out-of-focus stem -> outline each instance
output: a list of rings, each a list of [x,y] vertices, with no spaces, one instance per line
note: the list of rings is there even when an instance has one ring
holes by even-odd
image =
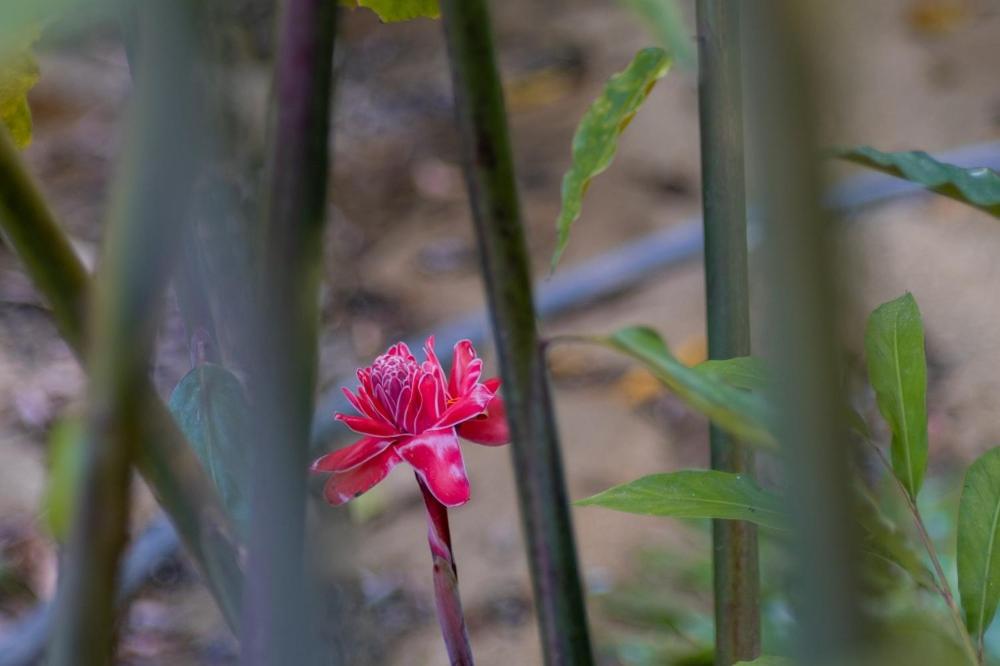
[[[235,628],[238,620],[242,580],[234,531],[212,484],[170,414],[146,380],[137,391],[137,402],[142,413],[138,421],[136,464],[181,535],[189,552],[205,573],[208,584],[230,625]],[[79,358],[83,356],[85,344],[85,305],[90,286],[87,272],[51,213],[37,187],[26,171],[9,139],[0,132],[0,230],[21,259],[33,283],[48,303],[62,335]]]
[[[852,512],[850,460],[842,418],[834,281],[836,276],[831,222],[820,202],[819,154],[816,148],[817,107],[812,94],[823,88],[815,79],[804,42],[806,30],[821,24],[805,22],[806,10],[820,11],[821,4],[783,1],[743,3],[747,51],[751,128],[758,147],[752,172],[760,181],[760,212],[764,227],[763,254],[767,292],[768,356],[772,359],[776,380],[777,434],[784,454],[796,584],[792,596],[797,620],[796,647],[799,663],[817,666],[857,663],[865,646],[862,632],[865,621],[859,601],[859,544]]]
[[[428,538],[433,564],[436,609],[439,623],[452,666],[472,666],[473,659],[458,588],[457,570],[452,549],[447,508],[437,500],[418,476],[417,480],[421,490],[427,512]]]
[[[547,664],[583,666],[593,663],[588,627],[555,421],[550,399],[544,359],[537,335],[528,253],[523,232],[499,74],[495,62],[489,15],[485,0],[444,0],[441,5],[463,145],[467,180],[496,346],[498,351],[512,438],[512,452],[544,656]]]
[[[128,145],[117,175],[106,239],[106,247],[95,293],[91,349],[88,355],[89,387],[84,457],[65,564],[60,576],[56,627],[48,661],[55,666],[108,664],[113,651],[114,609],[119,558],[126,540],[132,459],[138,442],[141,401],[162,294],[179,242],[192,182],[190,176],[196,148],[193,77],[194,66],[190,56],[190,21],[185,4],[157,0],[144,6],[141,20],[154,29],[146,32],[138,56],[143,75],[133,102]]]
[[[699,105],[705,246],[704,255],[709,359],[725,359],[750,354],[750,335],[743,135],[740,24],[740,0],[698,0],[697,9],[699,56]],[[743,521],[713,521],[713,547],[715,618],[715,665],[722,666],[755,659],[760,653],[759,572],[756,527]],[[754,457],[750,448],[713,426],[710,431],[711,465],[714,469],[754,476]]]
[[[249,371],[249,389],[254,406],[252,513],[242,639],[243,663],[264,666],[282,663],[307,665],[318,660],[318,633],[311,623],[311,596],[307,594],[304,547],[308,448],[316,378],[319,285],[328,170],[328,140],[336,3],[329,0],[285,0],[280,11],[270,127],[260,279],[260,301],[251,340],[255,364]]]

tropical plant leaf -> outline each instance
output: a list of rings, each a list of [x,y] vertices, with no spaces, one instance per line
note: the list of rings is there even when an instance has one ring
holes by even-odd
[[[6,42],[0,46],[0,123],[6,127],[15,145],[19,148],[24,148],[30,143],[32,135],[32,120],[27,94],[39,79],[38,65],[30,49],[31,44],[38,38],[38,30],[32,30],[22,39],[17,40],[16,44]]]
[[[928,443],[926,403],[926,365],[923,328],[919,309],[913,295],[906,293],[901,297],[880,306],[869,317],[865,338],[869,379],[875,391],[879,409],[892,431],[891,457],[893,470],[912,498],[916,498],[921,486],[927,463]]]
[[[687,66],[694,65],[696,60],[694,45],[690,30],[685,23],[681,9],[675,0],[621,0],[622,4],[630,9],[640,18],[656,41],[677,63]]]
[[[650,475],[629,483],[614,487],[575,503],[582,506],[599,506],[628,513],[685,518],[744,520],[766,527],[781,529],[786,525],[778,497],[761,489],[747,476],[713,470],[685,470],[676,472]]]
[[[718,377],[719,365],[709,366],[716,369],[715,376],[708,371],[688,367],[674,357],[656,331],[645,327],[632,327],[618,331],[608,338],[598,338],[597,341],[632,357],[639,361],[683,401],[689,406],[708,417],[721,428],[758,446],[772,448],[777,444],[769,429],[770,411],[763,396],[733,387]]]
[[[340,0],[340,4],[353,8],[362,7],[368,8],[375,12],[382,22],[397,22],[406,21],[418,18],[438,18],[440,15],[439,0]]]
[[[73,514],[73,504],[83,463],[82,422],[78,419],[70,419],[57,422],[49,434],[49,473],[46,487],[42,500],[42,509],[41,514],[49,531],[57,541],[64,542],[68,537]]]
[[[971,464],[967,472],[960,501],[957,540],[958,585],[967,628],[980,645],[994,617],[1000,598],[1000,447],[992,449]]]
[[[655,84],[669,69],[670,59],[664,50],[659,48],[647,48],[639,51],[625,70],[611,77],[602,94],[589,108],[582,119],[573,138],[571,164],[562,181],[562,207],[557,222],[557,242],[550,268],[555,269],[569,239],[570,228],[581,212],[582,200],[592,178],[607,169],[614,157],[619,137],[647,97]]]
[[[758,391],[766,388],[772,379],[762,358],[750,356],[718,360],[707,360],[693,367],[695,371],[736,388],[753,391]]]
[[[169,409],[193,447],[196,453],[213,480],[228,510],[241,529],[245,531],[249,517],[249,494],[247,490],[249,470],[248,450],[245,445],[244,429],[249,421],[249,408],[241,382],[230,372],[221,366],[213,364],[203,364],[190,371],[176,386],[169,401]]]
[[[838,157],[918,184],[938,193],[968,204],[986,212],[995,217],[1000,217],[1000,174],[988,168],[964,168],[941,162],[921,151],[883,152],[867,146],[838,151]]]

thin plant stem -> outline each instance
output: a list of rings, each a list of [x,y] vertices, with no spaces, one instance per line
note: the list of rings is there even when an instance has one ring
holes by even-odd
[[[319,628],[310,623],[315,602],[306,584],[305,529],[308,453],[317,368],[322,235],[325,221],[333,56],[337,3],[327,0],[287,0],[280,5],[266,176],[264,183],[264,221],[261,227],[259,301],[248,332],[254,363],[248,370],[248,388],[254,411],[252,442],[253,461],[248,573],[243,612],[242,663],[263,666],[282,663],[310,665],[319,662]]]
[[[427,513],[428,541],[432,556],[436,607],[439,624],[452,666],[472,666],[474,662],[458,588],[457,569],[453,554],[447,508],[436,499],[421,479],[417,476]]]
[[[935,570],[936,588],[946,603],[957,632],[962,640],[963,647],[972,664],[981,664],[983,660],[982,646],[977,650],[974,646],[966,627],[949,581],[945,573],[918,506],[906,488],[895,474],[890,462],[880,448],[873,441],[866,440],[903,498],[912,517],[919,537]]]
[[[743,135],[740,24],[740,0],[698,0],[697,7],[699,58],[699,105],[705,246],[704,255],[708,349],[710,359],[726,359],[750,354],[750,327]],[[760,654],[759,570],[756,526],[744,521],[713,521],[713,555],[715,618],[715,665],[722,666],[755,659]],[[751,476],[755,475],[753,450],[713,425],[710,430],[711,468]]]
[[[239,554],[234,530],[215,489],[177,425],[149,383],[145,381],[137,391],[137,405],[143,416],[139,419],[137,439],[143,443],[136,452],[136,465],[177,528],[190,554],[199,565],[220,608],[232,628],[237,627],[242,583]],[[0,231],[23,263],[30,278],[50,307],[61,334],[79,359],[85,352],[85,310],[92,284],[86,270],[47,205],[37,186],[28,174],[9,138],[0,134]]]
[[[547,665],[587,666],[594,663],[555,419],[550,399],[546,369],[537,331],[529,259],[521,218],[500,79],[495,60],[489,13],[485,0],[443,0],[441,7],[464,155],[466,177],[496,347],[498,352],[512,440],[512,456],[544,658]]]
[[[84,453],[65,563],[60,575],[55,632],[47,661],[54,666],[107,664],[113,655],[116,588],[119,558],[127,538],[131,465],[139,439],[140,397],[151,355],[160,301],[176,251],[192,182],[189,176],[195,153],[195,120],[189,46],[190,23],[185,4],[158,0],[144,6],[141,18],[157,28],[149,33],[138,55],[145,81],[138,86],[132,112],[128,147],[118,169],[104,255],[93,305],[93,334],[88,361],[89,381]],[[187,101],[178,103],[173,94]]]

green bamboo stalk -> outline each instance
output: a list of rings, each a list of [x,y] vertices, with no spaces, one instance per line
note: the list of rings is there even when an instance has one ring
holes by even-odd
[[[318,634],[309,622],[311,606],[305,580],[305,533],[306,479],[317,364],[322,235],[325,217],[336,4],[327,0],[286,0],[280,12],[267,178],[259,309],[254,334],[256,364],[251,374],[249,388],[256,416],[249,564],[242,639],[244,663],[265,666],[282,663],[311,664],[318,659]]]
[[[488,10],[485,0],[443,0],[441,6],[466,165],[466,174],[495,340],[497,346],[512,438],[512,453],[545,663],[552,665],[584,666],[594,663],[555,422],[550,399],[544,359],[537,335],[528,252],[521,221],[500,80],[495,60]]]
[[[776,426],[785,461],[794,559],[793,598],[797,620],[795,636],[799,664],[813,666],[858,663],[863,646],[858,564],[861,560],[852,515],[851,473],[840,387],[834,281],[835,271],[832,221],[821,206],[820,155],[816,146],[817,103],[814,94],[823,88],[813,74],[804,41],[809,29],[820,22],[805,23],[804,5],[784,0],[744,4],[748,50],[752,129],[759,149],[751,172],[761,178],[761,210],[765,236],[763,249],[766,285],[768,289],[769,352],[777,380],[775,398],[779,416]]]
[[[132,111],[129,142],[119,169],[109,219],[105,252],[95,294],[92,342],[88,356],[89,386],[84,458],[65,564],[60,577],[55,630],[48,661],[55,666],[107,664],[112,658],[118,561],[127,537],[131,463],[138,440],[141,393],[151,355],[159,303],[182,232],[195,144],[192,74],[187,9],[175,3],[153,2],[144,7],[142,19],[150,28],[139,54],[142,73]]]
[[[144,382],[137,391],[139,407],[143,415],[138,424],[137,440],[143,443],[136,453],[136,464],[161,504],[171,517],[189,552],[205,573],[209,586],[230,625],[236,628],[242,581],[235,533],[213,486],[175,422],[148,382]],[[49,305],[61,334],[78,357],[83,358],[85,347],[85,311],[91,284],[87,272],[46,204],[37,186],[28,174],[9,138],[0,131],[0,231],[24,264],[29,276]]]
[[[750,354],[750,334],[742,102],[742,87],[739,0],[698,0],[697,9],[699,56],[699,109],[701,142],[702,192],[705,244],[704,255],[709,359],[725,359]],[[752,524],[740,521],[713,521],[713,553],[715,616],[715,665],[722,666],[755,659],[760,654],[759,572],[757,530]],[[753,476],[755,472],[753,451],[714,426],[710,431],[711,468]]]

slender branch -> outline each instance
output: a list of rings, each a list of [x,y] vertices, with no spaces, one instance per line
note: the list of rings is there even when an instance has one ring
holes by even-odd
[[[705,269],[708,349],[709,359],[725,359],[750,354],[750,332],[742,104],[742,90],[739,0],[698,0],[697,9],[699,44],[699,104],[705,247]],[[713,556],[715,613],[715,665],[722,666],[755,659],[760,654],[759,573],[757,531],[754,525],[740,521],[713,521]],[[715,469],[754,476],[754,458],[752,450],[714,426],[710,429],[711,467]]]
[[[308,448],[316,378],[319,284],[328,169],[328,141],[336,4],[327,0],[285,0],[280,13],[268,165],[258,306],[251,341],[255,362],[248,385],[254,407],[252,512],[249,561],[242,641],[244,663],[262,666],[281,663],[312,664],[318,659],[318,634],[310,624],[311,606],[305,580],[305,519]]]
[[[132,112],[129,142],[119,168],[107,231],[106,249],[96,291],[92,348],[87,362],[90,376],[84,458],[64,569],[59,586],[56,629],[48,661],[54,666],[107,664],[113,652],[115,590],[119,558],[126,541],[131,463],[138,440],[141,394],[151,353],[160,300],[178,244],[176,228],[182,224],[192,182],[190,177],[195,145],[192,78],[193,62],[189,60],[190,21],[182,4],[161,2],[148,3],[141,17],[157,28],[148,32],[139,54],[143,74]]]
[[[866,438],[867,442],[902,496],[912,516],[920,539],[932,563],[935,573],[935,585],[945,602],[957,632],[962,639],[963,647],[972,664],[981,664],[983,660],[983,654],[973,646],[972,639],[967,630],[950,584],[939,558],[936,549],[927,529],[918,506],[909,492],[894,472],[891,464],[882,451],[874,442]]]
[[[445,0],[441,6],[466,165],[466,174],[496,346],[498,350],[512,437],[512,452],[544,656],[547,664],[583,666],[593,663],[582,588],[555,421],[550,400],[544,360],[538,344],[529,261],[521,220],[500,80],[495,61],[489,15],[485,0]]]
[[[189,552],[205,573],[208,584],[231,627],[236,628],[242,585],[238,548],[234,540],[234,532],[216,491],[175,422],[147,381],[137,391],[143,417],[139,419],[137,439],[143,443],[136,453],[136,464],[181,535]],[[50,306],[61,334],[79,358],[83,355],[85,344],[84,312],[90,285],[86,270],[48,208],[37,186],[29,176],[8,138],[0,133],[0,230],[23,262],[30,277]]]
[[[452,548],[447,508],[436,499],[418,475],[417,479],[427,511],[428,539],[433,563],[436,607],[440,626],[452,666],[472,666],[474,662],[458,588],[457,570]]]

